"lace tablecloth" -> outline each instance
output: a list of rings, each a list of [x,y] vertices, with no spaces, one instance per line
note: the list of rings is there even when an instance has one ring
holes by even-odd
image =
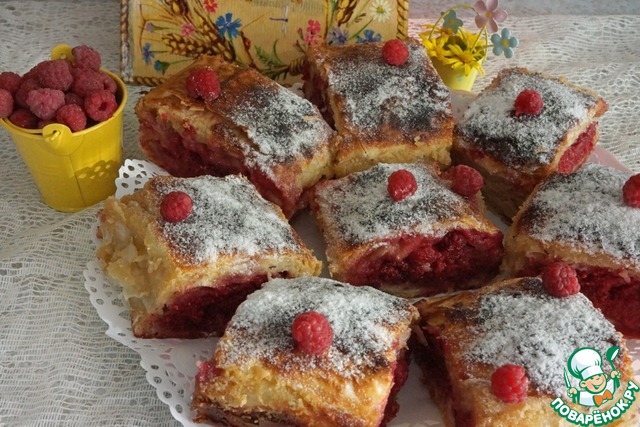
[[[74,214],[56,212],[44,205],[30,176],[8,134],[0,131],[0,426],[51,425],[173,425],[177,423],[145,377],[138,354],[105,335],[106,325],[98,316],[83,285],[83,270],[95,254],[90,232],[99,205]],[[640,3],[631,0],[612,2],[580,1],[562,2],[547,0],[534,2],[501,2],[512,13],[508,25],[522,42],[513,60],[492,59],[486,63],[488,76],[478,81],[475,89],[481,89],[502,66],[519,65],[556,75],[562,75],[601,94],[611,107],[601,121],[601,144],[630,169],[640,173],[640,133],[637,125],[640,109]],[[0,46],[0,71],[26,72],[31,66],[44,59],[55,44],[89,44],[102,52],[104,67],[116,71],[119,65],[119,2],[99,0],[53,1],[0,1],[0,25],[3,29],[3,42]],[[136,140],[137,122],[132,108],[145,87],[129,87],[130,96],[124,118],[124,157],[142,159]],[[453,2],[414,1],[412,5],[412,31],[418,31],[421,17],[433,18]]]

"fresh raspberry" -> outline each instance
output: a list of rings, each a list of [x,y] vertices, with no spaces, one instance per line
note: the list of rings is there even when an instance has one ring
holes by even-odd
[[[402,65],[406,62],[408,58],[410,53],[408,48],[406,44],[402,41],[398,39],[393,39],[388,41],[383,45],[382,50],[382,56],[385,62],[391,65],[398,66]]]
[[[219,81],[215,72],[213,69],[206,67],[193,70],[189,75],[186,85],[189,96],[196,99],[201,98],[208,102],[212,101],[219,97],[221,90]]]
[[[465,165],[457,165],[452,167],[441,175],[443,179],[451,181],[451,190],[464,197],[473,197],[483,187],[484,183],[482,175],[475,169]]]
[[[25,108],[18,108],[9,116],[9,120],[16,126],[27,129],[35,129],[38,121],[38,119],[32,112]]]
[[[396,202],[400,201],[414,194],[417,189],[417,182],[414,175],[409,171],[405,169],[400,169],[390,174],[388,178],[387,187],[390,197]]]
[[[26,101],[32,113],[41,119],[46,120],[53,118],[59,108],[65,104],[64,92],[58,90],[47,88],[42,88],[30,91]]]
[[[80,106],[75,104],[68,104],[59,108],[56,114],[56,121],[69,127],[72,132],[77,132],[82,130],[86,128],[87,122],[87,118],[84,112]]]
[[[86,68],[74,68],[73,71],[74,79],[70,90],[82,97],[86,97],[90,91],[101,90],[105,88],[104,79],[102,73]]]
[[[103,89],[115,94],[117,90],[117,85],[115,81],[112,77],[105,73],[101,73],[103,86]]]
[[[33,90],[41,88],[39,84],[36,79],[30,78],[23,78],[22,83],[16,92],[14,96],[15,98],[15,102],[21,107],[25,108],[29,108],[27,104],[27,100],[28,94]]]
[[[84,104],[84,99],[79,95],[73,92],[68,92],[66,93],[65,94],[65,105],[71,105],[73,104],[78,105],[82,107]]]
[[[84,110],[87,116],[97,122],[102,122],[110,118],[116,110],[118,106],[115,96],[110,92],[106,90],[94,90],[85,97],[84,104]]]
[[[165,195],[162,199],[160,206],[160,212],[164,220],[173,223],[181,222],[189,216],[193,208],[193,203],[191,197],[187,194],[181,191],[174,191]]]
[[[70,64],[67,60],[61,59],[44,61],[36,66],[38,83],[44,88],[57,89],[55,90],[67,91],[71,86],[74,79],[70,70]]]
[[[0,89],[5,89],[14,96],[21,84],[21,77],[17,73],[11,72],[2,72],[0,75]]]
[[[88,68],[97,71],[100,69],[101,63],[101,57],[98,51],[88,46],[84,45],[73,47],[72,54],[74,58],[74,64],[78,67]]]
[[[306,353],[320,356],[326,354],[332,344],[333,338],[333,332],[331,324],[325,316],[315,311],[309,311],[298,314],[295,318],[292,324],[292,332],[293,338],[296,343],[297,347]]]
[[[491,376],[491,387],[492,391],[497,398],[508,403],[517,403],[522,401],[527,397],[528,380],[525,369],[521,366],[510,364],[506,364],[497,369]]]
[[[0,118],[6,118],[10,116],[13,111],[14,104],[14,100],[12,95],[9,91],[4,89],[0,89]]]
[[[623,186],[623,197],[624,203],[628,206],[636,208],[640,208],[640,173],[632,176],[627,180]]]
[[[515,111],[515,116],[518,117],[521,115],[539,115],[543,108],[543,100],[540,94],[536,91],[532,89],[525,89],[517,96],[514,103]]]
[[[557,261],[545,266],[541,274],[541,277],[546,291],[551,295],[557,297],[565,297],[576,294],[581,290],[576,271],[572,267],[565,263]]]
[[[48,119],[46,120],[39,120],[37,123],[36,128],[41,129],[50,124],[53,124],[58,122],[54,119]]]

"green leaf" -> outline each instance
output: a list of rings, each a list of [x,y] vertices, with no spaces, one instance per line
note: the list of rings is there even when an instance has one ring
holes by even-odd
[[[275,52],[277,40],[275,41],[271,54],[266,52],[263,48],[257,45],[255,48],[257,57],[266,65],[271,68],[280,67],[284,65]]]

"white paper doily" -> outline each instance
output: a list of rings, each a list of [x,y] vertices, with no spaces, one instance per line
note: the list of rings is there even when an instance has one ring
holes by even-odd
[[[211,359],[217,340],[216,338],[190,340],[168,339],[139,339],[133,336],[130,323],[129,310],[118,285],[110,282],[103,273],[98,261],[94,260],[88,263],[84,272],[85,286],[89,293],[91,302],[100,316],[108,325],[107,335],[139,353],[141,358],[141,366],[145,369],[148,382],[155,388],[159,398],[168,405],[173,416],[185,426],[199,426],[191,421],[194,415],[190,408],[191,397],[194,387],[194,377],[197,372],[196,362]],[[439,411],[430,399],[427,390],[420,380],[422,374],[417,366],[412,362],[408,381],[398,396],[400,407],[399,415],[390,423],[389,427],[412,427],[443,426]],[[167,175],[166,171],[148,162],[140,160],[126,160],[120,171],[120,176],[116,181],[117,188],[116,197],[120,197],[142,187],[147,180],[156,175]],[[306,243],[325,264],[321,237],[310,216],[304,213],[295,218],[293,225]],[[598,148],[591,160],[620,168],[624,168],[613,156],[604,150]],[[634,360],[633,366],[636,372],[636,376],[640,378],[640,340],[629,340],[627,344]],[[91,231],[97,248],[99,242],[95,235],[97,222]],[[322,275],[327,275],[326,268]]]

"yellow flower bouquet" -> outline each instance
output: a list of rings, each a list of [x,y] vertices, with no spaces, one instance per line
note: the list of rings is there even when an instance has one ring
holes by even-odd
[[[490,48],[496,56],[504,55],[507,59],[514,55],[513,49],[520,43],[516,37],[512,37],[508,28],[504,28],[498,34],[498,23],[504,22],[508,16],[506,11],[498,8],[498,0],[478,0],[473,6],[466,4],[454,6],[443,13],[434,25],[426,24],[424,32],[420,33],[422,42],[436,69],[447,86],[454,89],[470,90],[478,74],[485,75],[483,64],[487,57]],[[475,13],[475,23],[478,29],[477,33],[463,28],[463,22],[456,13],[460,10],[469,10]]]

